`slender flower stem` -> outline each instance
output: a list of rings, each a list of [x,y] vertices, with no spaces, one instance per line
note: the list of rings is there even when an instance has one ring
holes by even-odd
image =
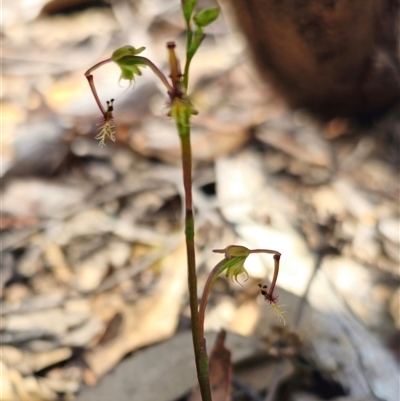
[[[190,125],[184,125],[178,124],[178,129],[181,142],[182,154],[183,179],[185,195],[185,230],[188,268],[188,280],[190,304],[193,342],[200,390],[203,401],[212,401],[211,394],[208,371],[208,359],[204,337],[199,325],[197,293],[197,281],[195,257],[194,228],[193,206],[192,197],[192,162],[190,138]]]
[[[158,67],[146,57],[138,56],[130,56],[135,58],[144,62],[155,74],[161,81],[167,90],[168,94],[169,92],[170,94],[173,89],[173,88],[168,81],[166,77]]]
[[[281,255],[282,254],[274,254],[273,258],[274,260],[274,272],[269,291],[269,294],[272,298],[275,287],[278,276],[279,270],[279,263]]]
[[[183,79],[183,87],[185,88],[185,92],[187,93],[189,82],[189,70],[191,59],[192,58],[188,56],[187,59],[184,70]]]
[[[86,75],[86,77],[87,79],[93,95],[98,106],[104,118],[106,115],[106,111],[105,111],[103,106],[97,93],[94,83],[93,75]]]
[[[102,61],[96,64],[85,72],[85,75],[87,79],[93,95],[98,106],[100,110],[104,117],[106,115],[106,111],[105,111],[95,88],[93,75],[91,73],[95,70],[104,65],[111,62],[113,60],[110,58],[107,59]]]
[[[201,333],[198,316],[197,281],[194,234],[195,235],[192,193],[192,157],[190,135],[190,120],[192,111],[182,90],[181,81],[182,77],[180,65],[179,61],[175,53],[175,42],[168,42],[167,47],[169,55],[170,75],[172,85],[172,89],[169,93],[171,100],[171,115],[175,120],[178,131],[181,144],[181,151],[184,191],[185,195],[185,230],[187,257],[188,275],[189,300],[191,313],[192,335],[198,380],[202,401],[212,401],[210,384],[209,379],[209,363],[204,336]]]
[[[189,57],[189,48],[191,44],[192,40],[192,36],[193,36],[190,24],[190,21],[186,21],[186,32],[187,36],[186,45],[186,60],[184,68],[183,78],[183,82],[182,84],[185,92],[186,94],[188,90],[189,78],[189,67],[191,59]]]
[[[97,69],[103,65],[104,65],[112,61],[111,57],[96,64],[89,69],[85,72],[85,76],[87,76],[91,75],[92,72]]]

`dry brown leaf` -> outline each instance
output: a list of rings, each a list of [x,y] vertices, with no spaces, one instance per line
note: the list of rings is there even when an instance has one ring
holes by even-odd
[[[0,379],[0,389],[1,399],[4,401],[15,401],[15,397],[16,397],[14,390],[13,384],[11,378],[11,374],[10,370],[6,364],[2,361],[0,361],[0,372],[1,370]]]
[[[211,353],[209,365],[210,363],[209,373],[212,396],[213,401],[230,401],[232,396],[232,372],[231,353],[225,346],[226,330],[221,330],[218,336]],[[189,398],[189,401],[201,401],[202,399],[199,388],[196,388]]]
[[[31,367],[32,371],[36,372],[53,365],[66,360],[72,356],[72,351],[69,347],[65,347],[52,350],[26,354],[27,362]]]
[[[32,376],[25,377],[23,378],[17,370],[9,369],[5,379],[10,381],[6,388],[7,392],[5,398],[3,392],[1,400],[8,401],[55,401],[59,398],[56,393],[48,387],[46,383],[40,378]],[[10,384],[15,392],[9,392],[8,387]],[[8,371],[2,365],[2,373]],[[2,379],[2,390],[3,388],[4,379]]]
[[[50,243],[45,250],[45,257],[48,264],[53,270],[55,276],[60,282],[65,283],[70,283],[72,279],[72,273],[70,268],[67,263],[63,252],[60,246],[54,243]]]
[[[60,343],[63,345],[78,347],[90,346],[91,342],[94,342],[97,336],[104,332],[105,323],[98,318],[94,317],[89,319],[83,324],[74,329],[69,331],[64,335],[60,339]]]
[[[16,348],[9,346],[5,346],[1,348],[3,362],[4,361],[10,368],[14,368],[23,374],[30,374],[38,371],[68,359],[72,356],[72,350],[66,347],[40,352],[35,352],[21,351]]]
[[[108,401],[114,399],[118,393],[118,401],[130,401],[134,400],[147,401],[170,401],[180,399],[194,387],[197,381],[193,353],[192,336],[190,331],[185,331],[177,334],[168,340],[136,352],[131,356],[124,359],[111,374],[107,375],[94,387],[85,388],[78,397],[78,401]],[[261,344],[252,338],[244,337],[228,332],[227,345],[232,351],[232,363],[239,363],[261,353]],[[205,333],[207,344],[213,344],[217,336],[216,333]],[[85,382],[91,381],[93,384],[93,377],[87,374],[91,371],[86,370]]]
[[[166,257],[161,263],[161,277],[156,290],[150,295],[142,298],[132,305],[126,304],[122,311],[122,322],[120,331],[116,337],[92,350],[86,352],[85,359],[88,365],[97,377],[101,377],[115,366],[122,358],[126,354],[136,349],[170,337],[175,331],[181,306],[181,301],[186,289],[186,252],[184,244]]]
[[[312,127],[309,125],[291,125],[289,130],[283,125],[288,122],[282,119],[282,126],[278,128],[269,126],[261,126],[257,132],[257,138],[268,145],[285,153],[300,161],[318,166],[329,167],[333,161],[327,143],[321,136],[318,127]]]
[[[2,212],[16,215],[52,217],[57,213],[72,209],[75,206],[84,203],[85,192],[85,188],[81,187],[66,186],[61,183],[33,178],[25,179],[14,179],[2,193]]]
[[[68,329],[68,324],[66,321],[64,311],[60,308],[54,308],[46,310],[31,313],[15,314],[4,317],[3,321],[4,323],[4,329],[13,332],[25,332],[34,331],[43,332],[49,335],[59,335],[65,333]]]
[[[101,249],[80,263],[76,263],[75,269],[76,273],[74,279],[74,285],[79,291],[88,293],[94,290],[99,287],[101,283],[106,276],[109,268],[108,263],[108,258],[109,254],[107,249]]]
[[[303,334],[307,341],[312,342],[315,358],[319,368],[323,371],[330,371],[334,380],[340,383],[343,387],[348,389],[349,394],[367,397],[373,392],[377,398],[393,401],[398,400],[398,376],[393,374],[398,368],[394,357],[350,312],[344,297],[339,297],[323,268],[316,273],[316,274],[308,296],[308,300],[313,309],[309,315],[304,314],[302,324]],[[313,319],[305,326],[306,320]]]
[[[200,161],[212,161],[224,155],[232,153],[240,148],[245,143],[248,138],[248,133],[244,128],[225,123],[223,126],[219,121],[212,129],[210,121],[205,124],[197,124],[192,127],[192,147],[197,150],[193,155],[194,159]],[[174,164],[179,163],[180,159],[180,151],[179,139],[173,126],[166,125],[164,120],[150,122],[132,136],[130,143],[133,149],[146,156],[151,157],[156,157]],[[214,128],[218,125],[218,129]]]
[[[245,386],[255,392],[261,392],[268,388],[270,394],[271,386],[277,387],[284,381],[294,374],[295,370],[293,364],[286,359],[277,359],[265,357],[261,359],[259,355],[254,358],[249,359],[235,368],[235,378]]]

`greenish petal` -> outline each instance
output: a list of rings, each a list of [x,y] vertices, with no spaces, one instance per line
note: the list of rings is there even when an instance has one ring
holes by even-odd
[[[128,45],[126,45],[114,51],[111,58],[113,61],[117,63],[120,59],[126,56],[133,56],[139,54],[145,50],[145,47],[141,47],[137,49],[135,47]]]
[[[226,269],[226,277],[229,277],[238,282],[238,276],[243,273],[247,275],[247,279],[249,276],[244,266],[244,263],[247,257],[233,257],[231,258],[226,258],[226,265],[225,263]]]
[[[116,64],[120,67],[121,71],[120,79],[134,81],[135,75],[141,76],[142,74],[140,67],[145,67],[147,65],[143,58],[130,55],[119,58],[118,60],[114,60]]]

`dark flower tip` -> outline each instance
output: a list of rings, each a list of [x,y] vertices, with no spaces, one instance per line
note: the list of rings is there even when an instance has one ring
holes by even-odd
[[[267,291],[267,287],[266,285],[258,284],[259,288],[260,286],[260,292],[262,296],[263,294],[264,299],[270,304],[274,303],[275,305],[278,301],[279,297],[279,295],[274,293],[270,293]]]

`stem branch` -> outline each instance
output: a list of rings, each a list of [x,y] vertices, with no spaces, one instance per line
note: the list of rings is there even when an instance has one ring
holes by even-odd
[[[129,57],[134,57],[139,60],[143,61],[153,72],[161,81],[167,90],[168,93],[171,93],[173,90],[173,88],[168,81],[166,77],[160,69],[152,62],[147,58],[146,57],[138,56],[131,56]]]

